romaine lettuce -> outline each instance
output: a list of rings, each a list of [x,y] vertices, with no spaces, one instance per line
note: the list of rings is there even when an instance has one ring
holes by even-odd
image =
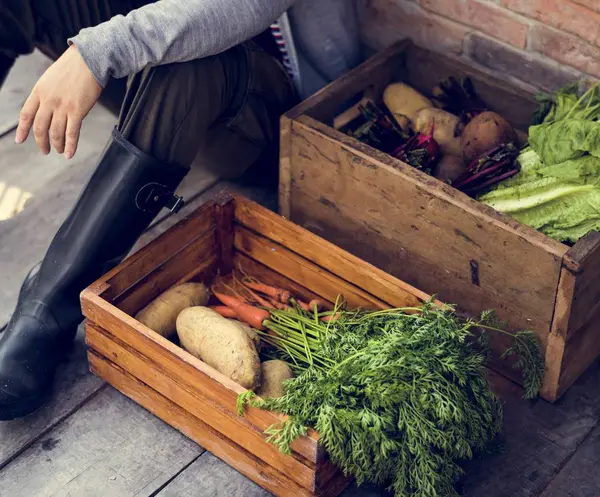
[[[521,172],[513,178],[503,183],[498,188],[478,199],[499,211],[510,215],[522,223],[530,226],[557,240],[575,242],[590,231],[600,229],[600,159],[589,155],[548,167],[544,166],[536,152],[529,148],[522,152],[518,159],[521,165]]]
[[[554,96],[552,105],[541,124],[529,127],[529,147],[522,151],[518,158],[521,168],[519,173],[478,199],[499,211],[510,215],[522,223],[530,226],[560,241],[574,242],[592,230],[600,230],[600,122],[600,86],[595,85],[579,99],[576,85],[571,85],[561,90]]]

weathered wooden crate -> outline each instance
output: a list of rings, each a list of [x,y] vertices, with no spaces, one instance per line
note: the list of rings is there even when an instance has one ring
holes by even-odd
[[[294,443],[292,455],[284,455],[267,441],[263,431],[283,418],[273,413],[251,408],[241,418],[236,411],[236,398],[244,389],[173,343],[144,326],[131,316],[172,285],[190,281],[210,281],[215,275],[241,271],[269,283],[286,288],[307,299],[318,297],[334,302],[340,292],[352,307],[376,308],[417,305],[430,297],[271,212],[245,199],[227,194],[209,202],[117,267],[82,293],[82,306],[86,319],[86,339],[89,346],[89,360],[93,371],[124,394],[191,438],[267,490],[278,496],[337,496],[350,482],[328,460],[316,433],[312,432]]]
[[[282,121],[280,208],[284,216],[391,274],[473,314],[492,308],[515,329],[534,329],[546,349],[546,374],[542,396],[554,402],[600,354],[600,233],[590,233],[573,247],[566,246],[476,201],[435,179],[336,130],[334,124],[337,112],[345,101],[368,94],[378,96],[391,81],[403,81],[426,94],[447,76],[469,76],[486,102],[520,130],[526,132],[536,103],[532,95],[509,86],[466,65],[461,61],[435,54],[404,41],[377,55],[289,112]],[[497,361],[494,366],[518,381],[507,365]],[[496,343],[495,350],[502,350],[506,343]]]

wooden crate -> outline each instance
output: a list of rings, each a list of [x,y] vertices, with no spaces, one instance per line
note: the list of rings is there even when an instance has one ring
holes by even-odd
[[[466,312],[475,314],[493,308],[515,329],[533,329],[546,349],[546,374],[542,396],[551,401],[558,399],[600,353],[600,280],[595,276],[600,266],[600,233],[591,233],[570,248],[476,201],[435,179],[334,129],[335,116],[343,102],[366,95],[380,95],[387,84],[393,81],[402,81],[426,93],[447,76],[470,76],[478,92],[493,110],[505,116],[517,129],[526,132],[536,103],[532,95],[511,87],[472,68],[460,61],[429,52],[405,40],[377,55],[289,112],[282,121],[280,208],[284,216],[404,281],[457,305]],[[493,366],[517,381],[514,371],[498,360]],[[498,342],[492,346],[498,351],[503,350],[506,343]]]
[[[265,440],[264,430],[283,419],[274,413],[250,408],[242,418],[236,413],[236,399],[244,389],[173,343],[147,328],[131,316],[172,285],[190,281],[209,281],[216,275],[239,271],[286,288],[307,299],[320,297],[333,302],[340,292],[351,306],[370,308],[418,305],[430,297],[267,210],[245,199],[226,194],[206,204],[113,270],[82,293],[82,306],[86,319],[86,339],[89,346],[89,361],[94,372],[129,397],[191,438],[267,490],[278,496],[337,496],[350,482],[328,460],[316,433],[312,432],[293,443],[291,455],[284,455]]]

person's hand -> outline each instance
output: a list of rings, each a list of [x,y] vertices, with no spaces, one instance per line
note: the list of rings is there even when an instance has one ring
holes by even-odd
[[[32,129],[37,144],[43,154],[50,154],[50,142],[56,151],[69,159],[73,157],[77,148],[82,121],[93,107],[100,96],[102,89],[87,66],[76,47],[72,45],[43,75],[36,84],[21,111],[15,141],[20,144],[24,142]]]

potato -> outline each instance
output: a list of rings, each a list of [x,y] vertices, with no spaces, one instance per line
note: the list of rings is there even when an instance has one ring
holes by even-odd
[[[451,184],[455,181],[467,171],[467,167],[461,157],[450,155],[444,155],[441,159],[435,171],[434,176],[445,183]]]
[[[188,307],[197,306],[202,306],[207,304],[210,296],[210,292],[206,286],[200,283],[185,283],[171,288],[160,295],[135,315],[135,318],[149,328],[167,338],[173,336],[176,332],[176,320],[179,313]]]
[[[177,318],[176,328],[182,347],[190,353],[245,388],[254,389],[260,385],[261,370],[259,357],[253,341],[241,326],[229,319],[223,317],[213,310],[206,307],[191,307],[182,311]]]
[[[433,103],[419,92],[406,84],[400,83],[392,83],[385,88],[383,96],[384,103],[400,124],[406,123],[404,116],[414,122],[418,113],[421,109],[433,107]]]
[[[500,145],[511,143],[516,143],[517,137],[514,129],[503,117],[493,112],[484,112],[471,120],[464,130],[461,137],[462,157],[467,165],[487,152]]]
[[[459,126],[460,119],[453,114],[440,109],[428,108],[418,112],[414,127],[415,131],[425,134],[429,134],[433,128],[433,135],[434,139],[438,144],[443,154],[454,155],[460,155],[462,151],[460,133],[462,130]],[[454,136],[458,127],[459,136]]]
[[[278,360],[270,360],[262,363],[261,365],[262,381],[261,386],[256,392],[261,398],[277,398],[284,395],[284,391],[282,383],[286,380],[295,377],[289,367],[285,362]]]
[[[232,321],[242,327],[246,333],[250,338],[254,344],[258,353],[260,353],[262,347],[262,343],[259,335],[257,331],[249,325],[238,320],[232,319]]]

